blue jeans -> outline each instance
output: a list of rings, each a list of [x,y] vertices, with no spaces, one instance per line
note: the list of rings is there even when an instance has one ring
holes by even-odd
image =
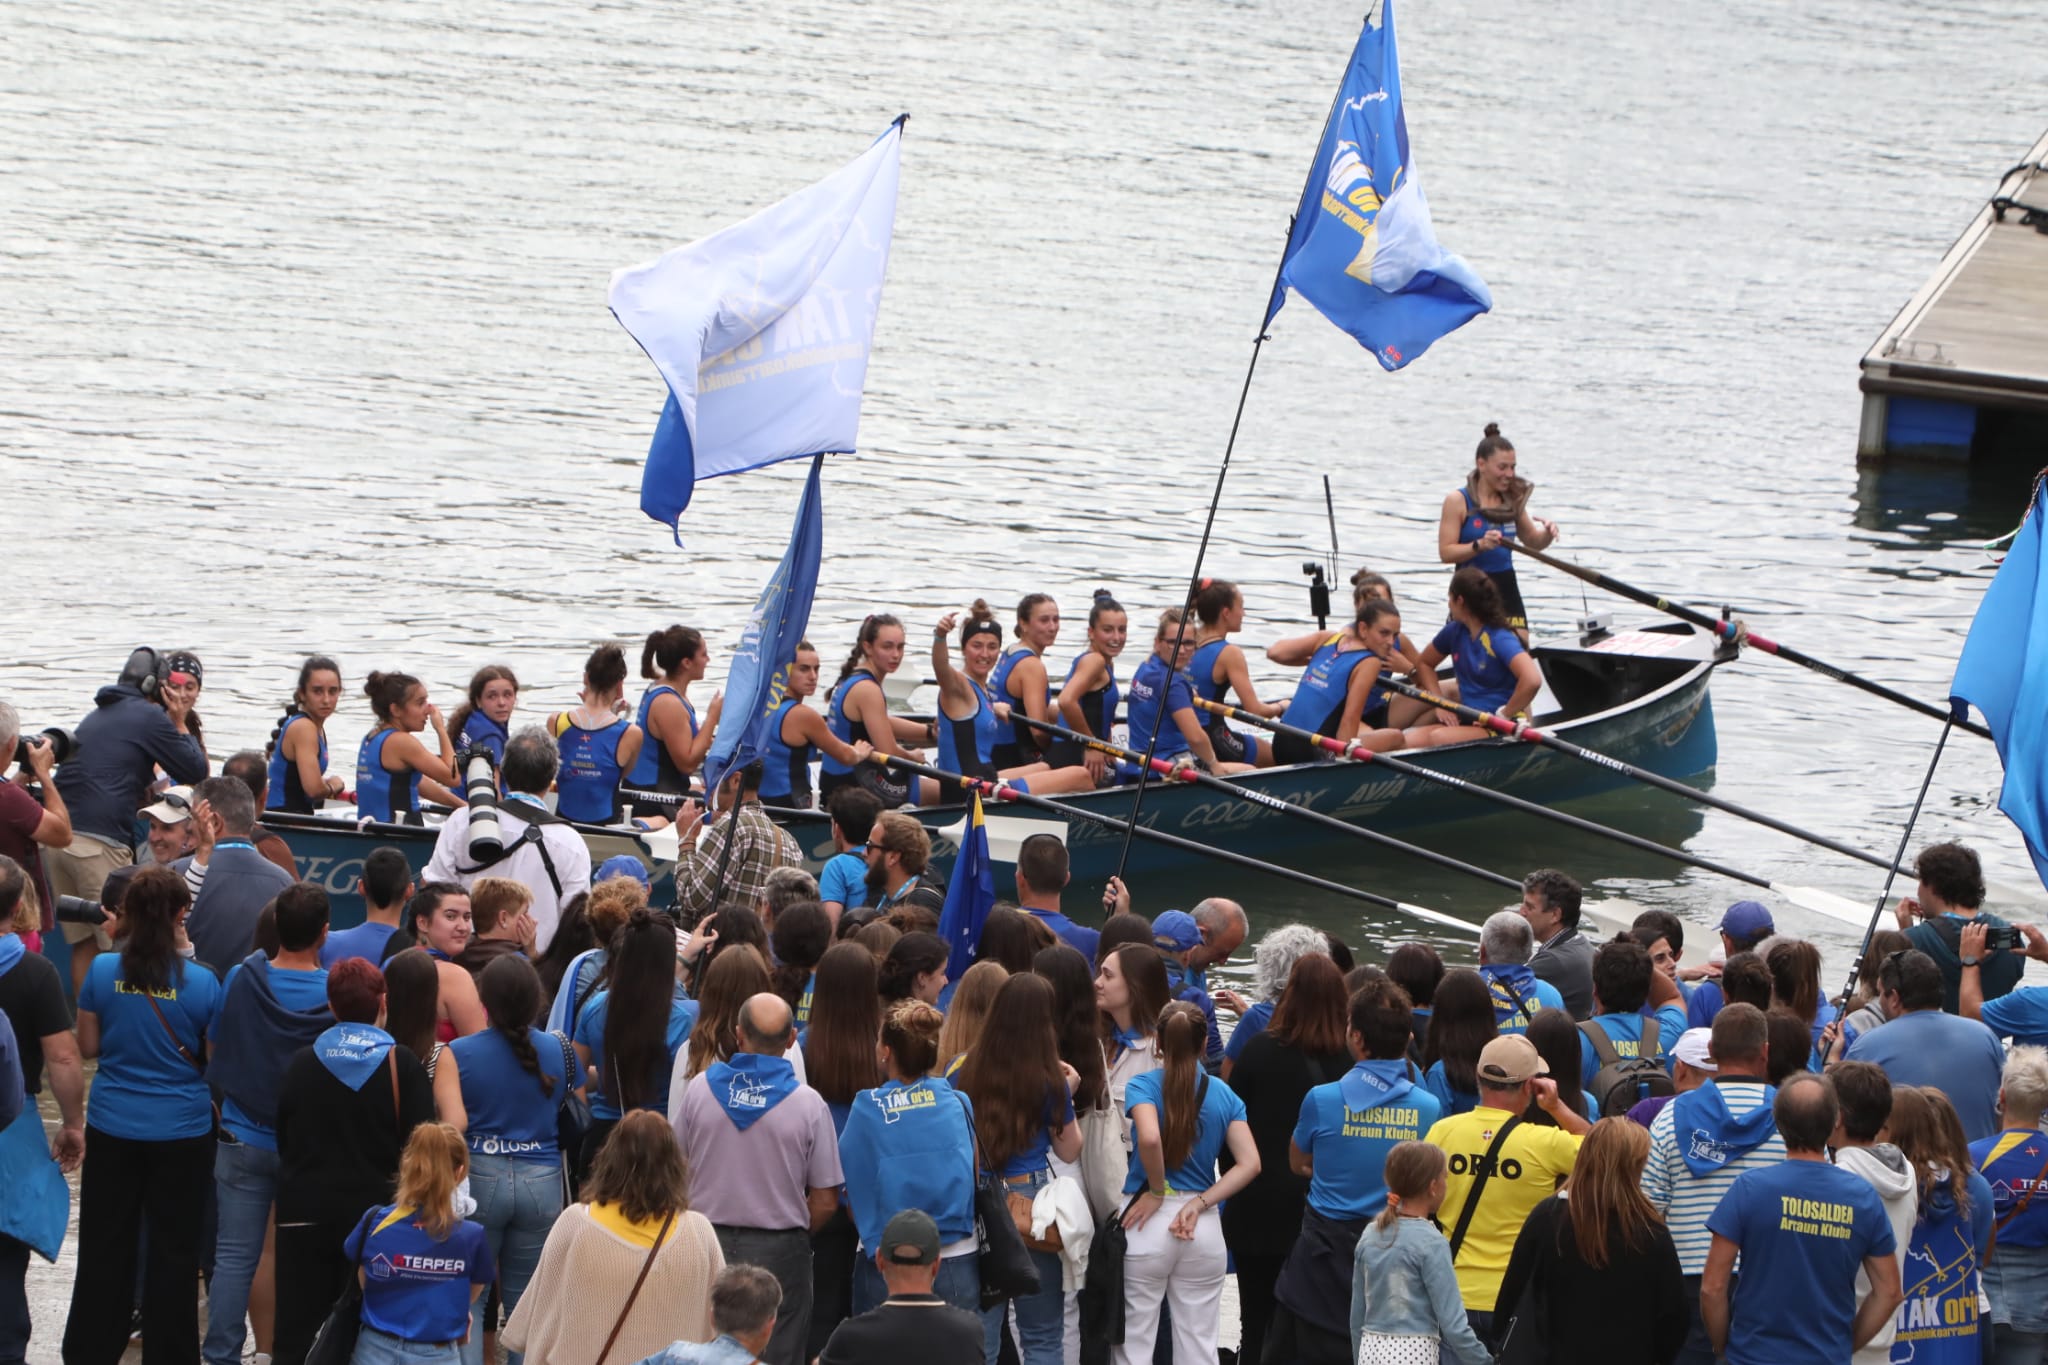
[[[1006,1309],[1013,1309],[1016,1314],[1018,1346],[1023,1365],[1064,1365],[1064,1292],[1062,1288],[1062,1262],[1059,1254],[1034,1250],[1029,1252],[1039,1277],[1040,1289],[1036,1295],[1016,1298],[983,1313],[986,1360],[997,1360]],[[1031,1196],[1052,1180],[1050,1169],[1007,1183],[1010,1191]]]
[[[238,1365],[242,1361],[250,1289],[263,1248],[276,1189],[280,1160],[278,1153],[235,1141],[223,1135],[217,1145],[214,1163],[214,1184],[219,1212],[213,1275],[208,1295],[208,1323],[201,1353],[207,1365]]]
[[[460,1359],[459,1348],[452,1344],[434,1344],[409,1342],[365,1326],[360,1332],[355,1350],[351,1357],[352,1365],[452,1365]]]
[[[483,1153],[472,1153],[469,1175],[471,1193],[478,1206],[474,1219],[484,1227],[496,1266],[503,1309],[508,1317],[533,1276],[548,1234],[563,1206],[559,1162],[539,1162]],[[487,1326],[483,1317],[489,1293],[478,1297],[472,1309],[471,1340],[480,1358],[482,1338]],[[508,1365],[521,1365],[521,1356],[508,1352]]]
[[[980,1281],[977,1255],[970,1254],[941,1259],[932,1292],[951,1306],[980,1315]],[[852,1312],[857,1317],[876,1308],[888,1297],[888,1290],[871,1256],[863,1255],[856,1260],[852,1288]]]

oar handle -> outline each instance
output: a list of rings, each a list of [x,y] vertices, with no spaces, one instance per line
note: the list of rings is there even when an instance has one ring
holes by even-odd
[[[1256,714],[1236,706],[1195,697],[1193,701],[1195,706],[1226,717],[1243,721],[1274,733],[1288,735],[1320,747],[1333,754],[1362,761],[1384,761],[1381,755],[1358,744],[1347,744],[1340,740]]]
[[[1081,746],[1136,765],[1148,766],[1152,772],[1177,780],[1193,782],[1198,775],[1195,770],[1155,756],[1148,761],[1142,754],[1109,741],[1049,722],[1018,715],[1013,710],[1012,718],[1030,727],[1076,743]]]

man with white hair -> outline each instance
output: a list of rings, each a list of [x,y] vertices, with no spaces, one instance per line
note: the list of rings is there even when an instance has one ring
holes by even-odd
[[[1246,1045],[1268,1026],[1296,962],[1308,955],[1330,956],[1328,937],[1320,931],[1301,924],[1289,924],[1269,932],[1254,949],[1256,1002],[1246,1007],[1226,1046],[1220,1074],[1227,1080]],[[1214,993],[1218,1000],[1236,1000],[1235,993],[1220,990]]]
[[[53,899],[40,854],[40,848],[62,849],[71,845],[73,834],[69,813],[51,775],[55,765],[55,753],[49,738],[38,736],[27,745],[27,760],[9,782],[0,782],[0,854],[14,859],[25,870],[34,890],[42,933],[53,928]],[[21,740],[19,716],[10,704],[0,701],[0,775],[12,765]],[[28,789],[32,783],[40,784],[43,795],[40,804]]]
[[[1969,1144],[1970,1160],[1991,1188],[1997,1244],[1983,1266],[1982,1286],[1990,1301],[1995,1343],[1992,1360],[2025,1359],[2029,1349],[2038,1360],[2048,1342],[2048,1297],[2040,1289],[2048,1280],[2048,1203],[2041,1186],[2048,1181],[2048,1140],[2040,1129],[2048,1103],[2048,1050],[2024,1044],[2013,1049],[2002,1070],[1998,1104],[2003,1129]]]
[[[1556,986],[1537,977],[1529,965],[1536,946],[1530,923],[1519,910],[1504,910],[1489,917],[1482,929],[1478,970],[1487,983],[1500,1033],[1524,1033],[1537,1011],[1546,1008],[1565,1010],[1564,998]]]

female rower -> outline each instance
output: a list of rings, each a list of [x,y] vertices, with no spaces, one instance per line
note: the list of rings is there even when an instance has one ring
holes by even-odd
[[[1274,719],[1285,713],[1286,703],[1260,701],[1253,684],[1244,652],[1227,637],[1243,628],[1244,602],[1240,589],[1228,580],[1204,578],[1193,601],[1200,625],[1190,669],[1196,697],[1211,702],[1222,702],[1227,691],[1234,690],[1244,710]],[[1205,712],[1202,719],[1218,756],[1228,762],[1243,762],[1270,767],[1275,760],[1270,744],[1261,745],[1256,737],[1231,729],[1223,716]]]
[[[1186,754],[1212,774],[1250,771],[1252,764],[1220,762],[1192,703],[1193,691],[1186,669],[1194,649],[1192,633],[1181,634],[1182,609],[1170,606],[1161,613],[1151,652],[1131,677],[1127,714],[1131,748],[1141,752],[1152,742],[1154,759],[1177,760]],[[1123,776],[1132,779],[1140,776],[1126,767]]]
[[[1041,759],[1049,746],[1046,736],[1023,724],[1014,714],[1019,707],[1032,719],[1047,721],[1056,719],[1050,682],[1042,657],[1057,639],[1061,620],[1058,606],[1050,595],[1032,592],[1019,601],[1013,632],[1019,643],[1006,652],[994,668],[989,685],[994,700],[1012,707],[1012,738],[999,747],[993,760],[999,768],[1020,766]]]
[[[1057,701],[1059,722],[1068,728],[1104,740],[1109,739],[1120,696],[1113,663],[1125,646],[1128,632],[1128,615],[1107,589],[1096,589],[1088,620],[1087,649],[1072,662]],[[1107,755],[1071,740],[1055,739],[1047,756],[1057,770],[1083,770],[1088,780],[1085,790],[1113,779],[1114,766]]]
[[[881,681],[901,666],[905,647],[904,629],[899,619],[887,613],[867,616],[830,695],[827,720],[832,734],[845,743],[867,742],[875,751],[923,762],[923,754],[903,747],[936,737],[936,728],[890,715]],[[908,795],[896,795],[904,789],[887,779],[872,784],[868,774],[880,779],[882,770],[854,766],[828,754],[821,763],[820,794],[827,802],[839,788],[857,782],[875,792],[889,809],[902,804],[936,803],[939,798],[938,784],[926,778],[908,784]]]
[[[1499,596],[1490,577],[1471,565],[1454,573],[1449,592],[1450,619],[1423,653],[1422,664],[1432,669],[1445,658],[1455,658],[1464,705],[1508,717],[1524,714],[1543,683],[1540,667],[1505,621]],[[1406,732],[1408,748],[1420,748],[1488,737],[1493,732],[1484,726],[1459,724],[1450,712],[1437,710],[1437,725],[1425,724]]]
[[[788,670],[784,696],[769,727],[760,800],[766,805],[810,809],[816,804],[810,764],[820,751],[847,767],[862,761],[871,748],[865,741],[849,744],[833,733],[824,716],[806,704],[819,685],[820,663],[816,649],[807,641],[800,641]]]
[[[620,815],[620,787],[623,776],[634,767],[644,742],[644,733],[626,715],[631,711],[624,698],[627,660],[617,644],[603,644],[594,649],[585,664],[582,707],[550,717],[547,728],[557,739],[560,751],[557,811],[567,819],[594,824],[612,824]]]
[[[329,754],[324,726],[337,707],[342,689],[339,667],[331,658],[316,655],[305,659],[291,700],[268,745],[268,773],[266,809],[302,814],[313,814],[320,800],[342,797],[346,787],[341,778],[327,773]]]
[[[439,710],[429,701],[426,686],[410,674],[371,672],[363,685],[378,723],[362,740],[357,761],[357,805],[362,817],[396,823],[417,823],[421,797],[453,807],[464,802],[449,789],[457,780],[454,773],[454,746]],[[415,734],[431,726],[439,743],[439,754],[429,751]]]
[[[1396,672],[1409,674],[1416,685],[1450,699],[1458,697],[1456,677],[1439,678],[1433,670],[1423,672],[1420,661],[1421,653],[1405,632],[1397,634],[1395,655],[1399,662],[1390,661]],[[1373,728],[1405,729],[1421,720],[1432,709],[1429,703],[1407,697],[1388,696],[1369,709],[1363,719],[1363,723]],[[1361,609],[1367,601],[1378,599],[1398,607],[1389,579],[1364,567],[1352,575],[1354,610]]]
[[[947,638],[960,617],[948,614],[936,624],[931,661],[940,689],[936,759],[940,768],[985,780],[1005,779],[1017,788],[1043,794],[1093,789],[1094,779],[1082,768],[1055,771],[1041,761],[1009,768],[997,768],[994,757],[1012,731],[1005,722],[1009,705],[992,699],[990,679],[1001,649],[1001,630],[985,601],[977,598],[960,633],[961,669],[953,668]]]
[[[697,771],[709,749],[722,707],[722,693],[714,693],[701,722],[686,695],[690,684],[702,679],[708,666],[708,649],[699,631],[679,625],[651,632],[644,643],[640,671],[642,677],[651,681],[640,702],[635,720],[644,737],[641,751],[624,784],[633,791],[674,797],[689,793],[689,777]]]
[[[1392,659],[1400,633],[1400,614],[1390,603],[1373,598],[1360,606],[1353,626],[1339,634],[1312,633],[1275,642],[1265,651],[1272,662],[1305,668],[1293,698],[1281,716],[1285,725],[1363,746],[1373,752],[1387,752],[1404,747],[1401,730],[1363,727],[1368,713],[1385,707],[1386,692],[1376,685]],[[1326,751],[1284,731],[1275,735],[1272,746],[1275,761],[1289,764],[1317,761]]]
[[[466,699],[451,716],[450,729],[460,748],[479,743],[490,749],[494,763],[502,763],[505,744],[509,737],[509,719],[517,703],[519,684],[515,674],[505,665],[491,664],[476,670],[468,686]]]
[[[1516,475],[1516,451],[1495,423],[1488,423],[1475,453],[1475,466],[1464,486],[1445,497],[1439,522],[1439,559],[1446,563],[1472,566],[1487,574],[1499,591],[1507,624],[1525,645],[1528,637],[1525,607],[1519,589],[1511,551],[1505,542],[1513,539],[1537,551],[1550,546],[1560,533],[1556,523],[1529,515],[1526,504],[1534,485]]]

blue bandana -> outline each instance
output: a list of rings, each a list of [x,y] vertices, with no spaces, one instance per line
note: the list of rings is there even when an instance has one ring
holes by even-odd
[[[1136,1050],[1147,1041],[1148,1036],[1137,1028],[1129,1029],[1113,1028],[1112,1039],[1118,1046],[1127,1051]]]
[[[1765,1143],[1774,1131],[1772,1108],[1776,1091],[1766,1086],[1764,1098],[1753,1111],[1739,1119],[1732,1116],[1718,1086],[1711,1083],[1676,1097],[1669,1106],[1674,1118],[1674,1135],[1682,1158],[1695,1177],[1709,1175]]]
[[[313,1044],[316,1057],[336,1078],[351,1089],[359,1089],[381,1065],[394,1045],[394,1038],[382,1029],[361,1023],[341,1023],[321,1034]]]
[[[1535,991],[1536,978],[1531,968],[1524,964],[1488,965],[1480,969],[1487,983],[1498,1023],[1505,1024],[1523,1013],[1525,1001],[1530,1013],[1522,1020],[1525,1025],[1542,1006]]]
[[[744,1131],[799,1088],[792,1064],[784,1057],[737,1052],[730,1061],[714,1063],[707,1071],[707,1082],[712,1095],[738,1129]]]
[[[4,975],[25,956],[26,948],[18,935],[10,933],[0,936],[0,977]]]
[[[1405,1060],[1390,1061],[1366,1060],[1358,1062],[1338,1083],[1340,1094],[1348,1111],[1361,1112],[1396,1102],[1414,1088],[1408,1077]]]

